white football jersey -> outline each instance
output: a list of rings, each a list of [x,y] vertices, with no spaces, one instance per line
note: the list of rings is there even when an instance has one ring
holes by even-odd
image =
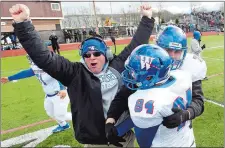
[[[152,147],[189,147],[193,144],[194,140],[194,136],[193,131],[190,127],[190,121],[188,121],[178,127],[179,128],[169,129],[162,125],[163,118],[173,114],[171,109],[174,107],[179,107],[183,109],[187,108],[188,104],[190,104],[191,100],[191,93],[192,85],[191,78],[190,74],[179,70],[175,70],[170,74],[175,78],[171,80],[163,85],[155,88],[144,90],[139,90],[130,96],[128,100],[129,109],[131,118],[136,127],[144,129],[158,125],[160,125],[157,131],[152,143]],[[145,134],[143,138],[148,138]],[[140,136],[139,134],[135,136]],[[148,134],[151,136],[151,133]]]
[[[190,46],[191,53],[196,54],[198,56],[200,56],[201,51],[202,53],[202,47],[201,49],[199,41],[193,38],[191,41],[191,48]]]
[[[52,95],[58,92],[59,90],[60,92],[60,86],[59,82],[55,79],[53,78],[48,74],[38,67],[36,65],[32,64],[31,67],[39,81],[41,82],[44,92],[49,95]]]
[[[199,80],[203,80],[206,76],[207,71],[207,67],[205,61],[199,57],[191,53],[187,53],[187,54],[185,58],[181,67],[179,68],[182,70],[190,72],[192,75],[192,82],[194,82]]]

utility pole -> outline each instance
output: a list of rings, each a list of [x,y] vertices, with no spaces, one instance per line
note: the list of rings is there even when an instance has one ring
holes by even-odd
[[[113,20],[112,11],[112,6],[110,1],[110,3],[111,15],[111,20]]]
[[[129,5],[129,26],[131,26],[131,5]]]
[[[96,33],[100,33],[98,31],[98,23],[96,13],[95,5],[95,1],[93,0],[93,4],[94,14],[96,22]]]
[[[91,19],[90,17],[91,23],[91,27],[93,27],[94,26],[93,21],[94,23],[93,12],[91,8],[92,8],[92,4],[93,3],[89,2],[89,7],[91,15]]]

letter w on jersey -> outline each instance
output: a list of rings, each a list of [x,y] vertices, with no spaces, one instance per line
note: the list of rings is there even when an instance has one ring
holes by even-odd
[[[155,58],[150,57],[146,56],[142,56],[141,54],[140,58],[141,56],[141,69],[146,68],[147,71],[150,67],[152,62]]]

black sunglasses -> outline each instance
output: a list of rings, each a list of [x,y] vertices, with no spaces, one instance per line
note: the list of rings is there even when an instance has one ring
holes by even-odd
[[[86,53],[82,56],[85,58],[90,58],[93,53],[94,58],[95,57],[98,57],[103,53],[99,52],[94,52],[92,53]]]

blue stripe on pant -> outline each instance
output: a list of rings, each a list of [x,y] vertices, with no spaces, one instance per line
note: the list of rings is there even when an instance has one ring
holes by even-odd
[[[159,125],[156,126],[147,128],[140,128],[135,126],[134,129],[137,141],[140,147],[140,148],[144,147],[146,148],[146,147],[150,148],[152,144],[152,142],[158,129]]]
[[[128,131],[134,127],[135,134],[139,145],[141,148],[144,147],[151,147],[152,143],[153,140],[158,129],[159,125],[153,127],[145,128],[140,128],[134,125],[134,124],[130,117],[129,117],[126,119],[118,125],[116,126],[118,133],[119,136],[121,136],[128,132]]]

